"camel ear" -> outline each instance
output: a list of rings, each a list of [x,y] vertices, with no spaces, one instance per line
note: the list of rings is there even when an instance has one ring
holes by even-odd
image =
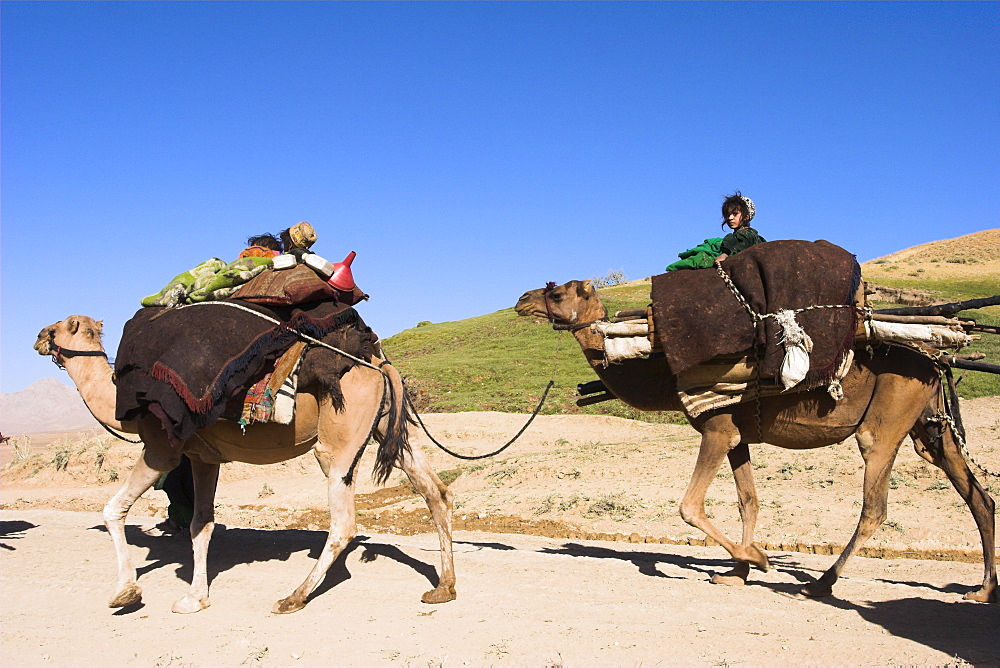
[[[78,331],[79,327],[79,320],[74,316],[72,316],[66,320],[67,329],[70,334],[74,334]]]
[[[578,292],[579,296],[584,297],[594,292],[593,281],[588,279],[578,284]]]
[[[95,322],[96,327],[96,331],[99,335],[103,333],[103,319],[102,319]]]

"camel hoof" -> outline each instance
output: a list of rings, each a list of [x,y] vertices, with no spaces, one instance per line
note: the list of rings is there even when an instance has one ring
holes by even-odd
[[[423,594],[421,601],[427,604],[436,604],[443,603],[457,599],[456,589],[452,586],[438,586],[438,587]]]
[[[740,562],[744,562],[757,568],[763,572],[769,571],[769,560],[766,554],[755,545],[751,544],[738,550],[738,554],[734,555]]]
[[[273,606],[272,611],[273,614],[289,614],[300,610],[304,608],[306,602],[304,598],[300,598],[293,595],[279,601]]]
[[[996,590],[987,590],[985,587],[979,590],[967,593],[964,597],[965,600],[986,603],[993,603],[997,602]]]
[[[741,586],[745,585],[750,569],[750,564],[743,562],[739,562],[733,569],[725,573],[715,574],[711,577],[711,583],[716,584],[730,586]]]
[[[822,582],[820,579],[804,586],[800,591],[802,595],[813,598],[818,598],[830,596],[832,595],[832,585]]]
[[[207,608],[210,604],[208,598],[198,599],[192,596],[188,595],[174,603],[172,607],[172,612],[180,614],[189,614],[198,612]]]
[[[141,601],[141,589],[136,583],[131,583],[118,592],[108,603],[108,607],[113,608],[122,608],[137,604]]]

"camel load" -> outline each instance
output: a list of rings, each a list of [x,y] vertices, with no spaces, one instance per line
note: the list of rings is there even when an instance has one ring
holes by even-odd
[[[872,311],[867,305],[859,268],[852,254],[827,242],[781,241],[757,244],[712,267],[654,276],[649,307],[609,316],[591,281],[573,281],[524,292],[514,309],[520,315],[546,319],[555,329],[570,330],[599,379],[578,385],[580,406],[616,398],[641,411],[681,411],[702,437],[696,466],[680,506],[681,517],[727,550],[736,562],[732,570],[712,576],[714,584],[744,585],[752,568],[768,570],[769,558],[752,540],[759,509],[749,445],[763,443],[799,451],[833,445],[855,436],[865,467],[861,514],[853,536],[833,565],[818,579],[803,586],[802,594],[827,597],[850,559],[886,520],[890,470],[903,439],[909,434],[918,455],[943,471],[969,508],[981,537],[984,568],[983,585],[966,593],[965,599],[995,603],[997,588],[994,502],[970,468],[951,367],[1000,372],[1000,367],[946,351],[967,345],[979,332],[1000,332],[954,316],[964,309],[1000,304],[1000,296],[947,305],[891,311]],[[713,524],[705,509],[706,493],[724,460],[731,465],[744,529],[741,541],[732,541]]]
[[[696,396],[716,395],[713,389],[738,398],[792,391],[804,391],[824,384],[835,399],[840,396],[839,382],[848,371],[855,347],[881,343],[905,345],[935,358],[945,357],[952,366],[1000,372],[1000,367],[974,362],[979,356],[945,355],[944,350],[960,350],[981,337],[974,332],[993,332],[996,328],[980,325],[973,320],[954,317],[958,311],[1000,303],[1000,296],[933,306],[874,311],[868,307],[855,256],[827,242],[776,241],[748,249],[721,268],[672,272],[652,277],[651,304],[647,309],[624,311],[590,325],[592,331],[603,337],[604,364],[621,364],[624,360],[663,356],[681,381],[679,388],[693,417],[724,402],[697,400]],[[743,384],[754,383],[752,393]],[[595,402],[585,397],[581,405]]]

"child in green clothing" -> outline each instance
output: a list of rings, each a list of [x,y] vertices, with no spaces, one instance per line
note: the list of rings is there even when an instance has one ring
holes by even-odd
[[[738,190],[725,199],[722,206],[723,224],[734,230],[723,238],[721,246],[721,253],[716,257],[715,262],[722,262],[730,256],[753,245],[767,241],[749,224],[755,214],[755,207],[753,202],[750,198],[743,196]]]

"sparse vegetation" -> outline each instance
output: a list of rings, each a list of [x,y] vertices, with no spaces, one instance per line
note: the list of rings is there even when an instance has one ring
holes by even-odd
[[[599,289],[624,284],[630,280],[623,270],[610,270],[602,277],[595,277],[592,279],[595,287]]]
[[[619,521],[631,519],[641,506],[641,499],[622,493],[610,495],[604,495],[590,505],[584,516],[590,518],[608,516]]]
[[[27,435],[16,435],[7,440],[13,451],[13,458],[11,464],[15,464],[23,461],[27,459],[31,456],[32,450],[31,438]]]

